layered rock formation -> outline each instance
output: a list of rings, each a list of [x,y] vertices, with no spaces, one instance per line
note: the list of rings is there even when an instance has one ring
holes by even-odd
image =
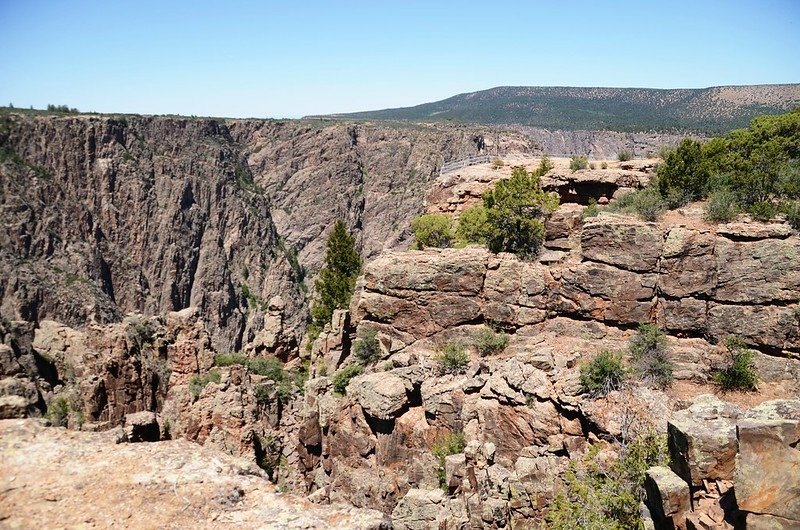
[[[340,217],[358,237],[363,257],[369,258],[386,249],[407,247],[409,220],[423,210],[424,199],[443,162],[476,153],[476,136],[486,137],[486,148],[499,155],[540,153],[551,145],[525,133],[463,126],[352,124],[324,121],[266,121],[90,116],[50,117],[8,113],[0,121],[2,230],[0,237],[0,307],[7,320],[56,320],[71,326],[116,321],[133,310],[151,316],[198,306],[217,349],[237,351],[252,343],[257,350],[288,355],[303,331],[306,296],[302,281],[321,267],[326,231]],[[277,294],[282,296],[278,327],[268,321],[268,302]],[[275,342],[260,339],[265,329]],[[674,139],[653,139],[658,146]]]
[[[476,248],[400,252],[407,244],[409,219],[425,209],[458,213],[508,168],[484,176],[437,176],[439,159],[461,156],[474,148],[475,129],[308,122],[231,121],[94,117],[36,118],[11,115],[1,123],[2,222],[0,240],[0,417],[38,416],[48,411],[49,421],[87,430],[114,430],[122,440],[184,438],[258,463],[270,479],[319,503],[342,502],[392,515],[396,528],[499,528],[535,526],[546,512],[565,468],[592,444],[613,444],[649,430],[669,432],[682,463],[650,473],[654,518],[675,520],[686,513],[686,490],[697,516],[727,514],[720,501],[735,484],[750,524],[795,521],[795,513],[780,509],[796,498],[796,492],[743,479],[764,451],[791,463],[795,450],[793,414],[748,418],[743,408],[723,405],[672,414],[728,360],[720,341],[737,333],[753,351],[762,395],[796,397],[800,392],[800,237],[784,223],[707,225],[693,207],[670,213],[664,223],[645,223],[617,214],[581,219],[587,198],[613,197],[650,181],[650,163],[573,174],[557,168],[543,180],[567,202],[548,219],[545,250],[535,262]],[[666,331],[675,379],[690,391],[663,391],[636,384],[597,400],[582,392],[579,366],[601,349],[625,350],[636,325],[653,321]],[[302,277],[321,266],[326,229],[339,217],[347,219],[368,262],[349,311],[338,311],[307,354],[299,345],[308,302]],[[475,334],[489,324],[509,335],[504,351],[481,358]],[[538,150],[533,139],[506,132],[495,141],[528,155]],[[358,358],[356,345],[374,331],[377,343],[368,360]],[[468,361],[450,366],[440,358],[447,349],[467,351]],[[774,478],[787,470],[769,464]]]
[[[399,529],[447,525],[495,528],[533,524],[552,499],[557,477],[571,458],[581,455],[591,437],[610,436],[624,439],[649,428],[664,431],[674,403],[660,391],[637,388],[596,401],[581,393],[579,366],[587,356],[604,348],[625,350],[631,329],[641,322],[656,321],[671,334],[669,355],[677,378],[703,383],[725,362],[723,348],[714,344],[730,334],[741,334],[756,353],[756,368],[761,384],[795,397],[799,392],[800,323],[796,320],[800,290],[798,238],[782,225],[727,225],[714,230],[688,219],[684,226],[644,223],[620,216],[602,215],[563,233],[550,233],[570,249],[549,264],[524,262],[511,255],[493,255],[480,248],[385,253],[369,263],[352,305],[351,340],[375,329],[381,345],[381,362],[351,381],[343,398],[331,393],[331,370],[349,363],[344,340],[326,340],[317,365],[328,374],[313,380],[305,399],[304,415],[309,438],[299,437],[299,451],[320,456],[304,459],[318,496],[392,512]],[[736,430],[697,424],[698,432],[687,430],[692,440],[718,440],[712,458],[703,447],[688,450],[697,469],[682,472],[693,486],[704,479],[731,480],[736,448]],[[430,451],[451,433],[462,433],[467,444],[462,455],[447,459],[444,484],[450,496],[437,491],[436,461]],[[474,333],[487,322],[511,334],[503,354],[479,359],[476,354]],[[447,345],[459,343],[472,352],[469,364],[457,374],[444,375],[440,356]],[[742,304],[727,280],[735,276],[742,292],[752,293],[750,305]]]

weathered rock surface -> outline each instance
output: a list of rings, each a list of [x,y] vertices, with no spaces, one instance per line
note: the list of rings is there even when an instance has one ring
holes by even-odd
[[[748,526],[770,527],[766,523],[755,525],[752,521],[760,516],[770,516],[778,520],[784,519],[790,522],[789,527],[800,527],[800,400],[777,400],[763,403],[743,414],[737,425],[739,451],[736,461],[735,486],[737,502],[740,509],[751,513],[748,517]]]
[[[714,480],[732,480],[735,467],[735,459],[737,451],[736,422],[742,411],[736,407],[711,395],[703,395],[697,397],[689,408],[673,414],[668,425],[668,443],[673,469],[684,480],[695,486],[702,484],[703,479]]]
[[[319,506],[292,495],[279,493],[255,464],[182,440],[141,444],[116,445],[110,433],[88,433],[43,427],[34,420],[5,420],[0,423],[0,482],[4,491],[0,511],[0,517],[9,528],[102,527],[151,528],[155,527],[208,528],[231,526],[242,528],[281,528],[292,529],[325,528],[375,530],[391,528],[383,513],[343,506]]]
[[[644,485],[647,495],[647,502],[650,507],[653,518],[656,522],[658,528],[665,526],[683,527],[687,512],[691,511],[691,499],[689,485],[669,468],[665,467],[653,467],[648,470]]]
[[[287,256],[280,249],[280,237],[271,219],[269,199],[257,191],[240,145],[236,144],[227,125],[219,121],[128,117],[36,117],[9,115],[2,119],[0,142],[19,158],[0,164],[0,202],[3,206],[0,240],[0,311],[10,319],[37,321],[52,319],[77,328],[93,321],[100,323],[116,321],[129,312],[159,315],[193,306],[199,307],[218,349],[237,350],[263,329],[267,301],[275,294],[285,294],[287,326],[280,343],[289,348],[295,339],[291,332],[300,319],[304,299]],[[57,202],[58,208],[42,207]]]

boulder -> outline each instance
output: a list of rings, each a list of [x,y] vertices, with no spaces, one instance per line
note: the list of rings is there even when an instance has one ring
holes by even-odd
[[[427,490],[413,488],[409,490],[392,511],[392,520],[395,530],[425,530],[438,527],[437,520],[441,518],[446,494],[441,489]]]
[[[126,437],[129,442],[154,442],[160,440],[160,429],[155,412],[144,411],[135,413],[127,414],[124,419],[124,426]]]
[[[682,526],[687,512],[691,511],[691,501],[689,485],[669,468],[658,466],[647,469],[645,481],[645,489],[647,496],[647,503],[653,518],[659,528],[665,525]]]
[[[766,402],[746,412],[737,423],[739,451],[736,462],[735,483],[734,487],[739,508],[745,511],[791,521],[794,529],[800,527],[800,444],[800,400],[776,400]],[[758,524],[765,528],[770,528],[765,519]],[[751,528],[751,516],[748,516],[748,528]]]
[[[690,485],[701,486],[703,479],[712,480],[733,480],[737,449],[736,428],[736,421],[741,413],[739,408],[729,403],[724,402],[712,395],[702,395],[697,397],[689,408],[675,413],[668,423],[668,444],[673,470]]]
[[[383,373],[379,372],[363,376],[354,381],[355,391],[358,401],[366,413],[375,418],[382,419],[391,419],[409,403],[406,391],[406,385],[403,379],[391,373]]]

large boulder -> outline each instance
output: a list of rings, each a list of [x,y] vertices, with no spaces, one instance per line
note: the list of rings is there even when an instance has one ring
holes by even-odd
[[[739,453],[736,461],[735,484],[736,498],[740,509],[752,513],[790,521],[792,528],[800,528],[800,400],[776,400],[766,402],[746,412],[738,422],[738,435]],[[752,516],[748,516],[748,528],[750,528]],[[768,528],[765,519],[763,527]]]
[[[695,398],[694,403],[687,409],[676,412],[668,422],[668,445],[673,469],[679,476],[692,485],[701,486],[704,480],[733,480],[737,449],[736,428],[736,421],[741,413],[740,409],[711,395],[702,395]]]
[[[425,530],[438,527],[437,520],[442,519],[445,503],[445,493],[439,489],[430,490],[416,489],[409,490],[392,511],[392,520],[395,530]]]
[[[375,418],[387,420],[392,418],[408,405],[406,382],[395,374],[378,372],[364,376],[354,381],[355,393],[359,403],[367,414]]]
[[[650,512],[658,527],[667,526],[682,526],[687,512],[691,511],[691,501],[689,485],[669,468],[660,466],[647,469],[645,481],[645,489],[647,496],[647,502]]]

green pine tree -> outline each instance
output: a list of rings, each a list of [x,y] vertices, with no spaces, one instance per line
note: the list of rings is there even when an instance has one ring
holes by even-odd
[[[348,233],[343,221],[338,219],[328,239],[325,260],[325,265],[320,272],[315,284],[316,297],[311,306],[311,322],[308,329],[313,340],[331,319],[334,310],[348,307],[349,303],[354,291],[356,280],[361,271],[361,258],[355,246],[355,238]]]

